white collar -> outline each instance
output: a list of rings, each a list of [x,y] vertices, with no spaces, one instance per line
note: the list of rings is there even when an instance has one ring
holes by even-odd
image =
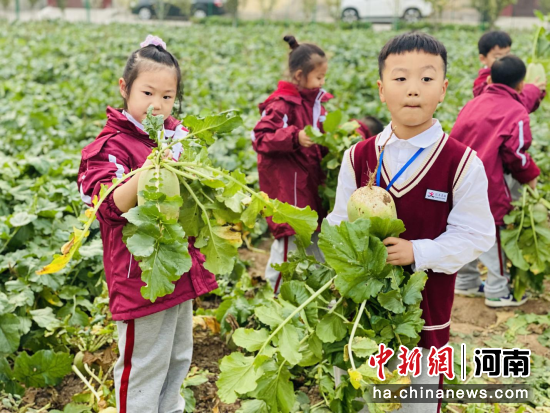
[[[406,142],[419,148],[426,148],[432,145],[440,139],[443,134],[443,131],[440,122],[436,119],[432,119],[433,124],[430,128],[419,134],[407,140],[399,139],[395,134],[390,138],[390,136],[392,132],[392,124],[390,123],[379,136],[377,140],[377,145],[382,146],[386,140],[390,139],[386,144],[386,146],[394,144],[396,142]]]

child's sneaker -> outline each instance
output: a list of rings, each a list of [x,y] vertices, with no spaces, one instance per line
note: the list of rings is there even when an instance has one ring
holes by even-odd
[[[484,288],[485,282],[481,282],[480,286],[468,289],[461,289],[455,288],[455,294],[472,297],[480,297],[485,295],[484,292]]]
[[[486,298],[485,303],[488,307],[497,308],[501,307],[518,306],[525,304],[528,299],[528,295],[524,294],[522,298],[518,301],[514,298],[512,291],[508,296],[497,298]]]

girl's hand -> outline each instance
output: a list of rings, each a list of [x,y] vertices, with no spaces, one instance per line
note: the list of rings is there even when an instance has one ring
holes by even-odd
[[[299,144],[304,147],[307,148],[308,148],[315,144],[311,139],[306,133],[304,130],[300,130],[298,138],[299,138]]]
[[[387,248],[388,253],[387,262],[388,264],[404,266],[414,264],[414,256],[413,245],[410,241],[394,237],[389,237],[384,240],[383,243]]]

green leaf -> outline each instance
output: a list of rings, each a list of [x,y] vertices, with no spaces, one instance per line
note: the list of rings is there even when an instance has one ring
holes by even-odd
[[[56,353],[50,350],[41,350],[30,357],[26,352],[20,353],[15,360],[14,367],[14,377],[29,387],[37,387],[54,386],[60,383],[65,376],[71,372],[72,356],[69,354],[61,352]]]
[[[280,291],[281,296],[285,301],[289,302],[297,307],[301,305],[311,297],[311,293],[307,289],[304,283],[296,280],[292,280],[283,284]],[[318,321],[318,313],[316,301],[312,301],[304,310],[309,325],[315,325]]]
[[[258,351],[262,346],[269,336],[269,331],[265,329],[255,330],[251,329],[239,328],[233,334],[232,338],[236,345],[246,349],[248,351]]]
[[[44,328],[50,331],[53,331],[61,325],[60,321],[56,318],[51,307],[47,307],[42,309],[32,310],[30,312],[33,320],[37,323],[39,327]]]
[[[270,413],[268,409],[267,404],[262,400],[244,400],[241,404],[241,408],[235,413]]]
[[[179,223],[183,228],[187,236],[193,236],[195,237],[199,235],[199,230],[201,223],[201,213],[200,209],[192,197],[188,197],[185,201],[180,211]]]
[[[322,346],[322,342],[314,332],[309,337],[307,341],[303,343],[300,349],[300,353],[302,354],[302,358],[298,364],[303,367],[307,367],[312,366],[322,361],[323,355]]]
[[[403,305],[403,301],[400,292],[396,290],[393,290],[386,293],[380,293],[378,296],[378,301],[384,308],[397,314],[403,313],[405,310],[405,306]]]
[[[410,278],[407,283],[403,289],[403,302],[408,305],[417,304],[422,300],[422,291],[424,287],[427,280],[427,275],[423,272],[415,272]]]
[[[32,222],[38,218],[37,215],[31,214],[25,211],[24,211],[14,214],[9,220],[9,222],[12,227],[21,227],[26,225]]]
[[[241,185],[236,183],[232,181],[228,181],[223,192],[223,197],[231,197],[233,196],[242,189],[241,184],[246,187],[246,175],[239,171],[240,170],[236,170],[230,173],[231,177],[238,181]]]
[[[512,230],[505,230],[501,231],[501,240],[503,248],[507,257],[511,260],[513,265],[516,267],[526,271],[529,269],[529,265],[525,259],[523,255],[522,251],[518,243],[517,235],[523,228],[517,228]]]
[[[302,241],[304,247],[308,247],[311,243],[311,236],[318,226],[318,217],[317,212],[312,210],[310,206],[303,208],[299,208],[286,203],[282,203],[275,199],[273,202],[274,207],[273,214],[273,222],[278,224],[285,223],[289,224],[293,228],[296,233],[296,237]]]
[[[219,226],[215,225],[215,221],[211,221],[211,227],[205,226],[203,227],[195,245],[200,247],[201,252],[205,255],[206,259],[204,266],[205,268],[215,274],[226,274],[232,271],[234,264],[234,260],[237,255],[237,249],[242,243],[241,232],[233,232],[229,226]]]
[[[293,366],[299,363],[302,357],[299,351],[300,345],[299,343],[300,341],[296,327],[289,323],[285,325],[277,335],[278,339],[278,344],[279,350],[281,354],[287,361],[291,366]]]
[[[174,282],[180,279],[181,275],[191,269],[192,261],[188,251],[188,245],[185,243],[176,242],[169,244],[158,242],[155,246],[154,252],[148,257],[139,262],[140,267],[142,271],[141,278],[146,285],[141,288],[141,293],[144,298],[154,302],[158,298],[172,293],[175,288]]]
[[[341,318],[334,314],[327,314],[322,318],[320,322],[316,327],[316,331],[317,335],[322,342],[327,343],[331,343],[342,340],[346,335],[348,330],[346,326]]]
[[[326,220],[323,222],[319,245],[325,256],[326,262],[339,274],[335,281],[335,285],[342,295],[353,299],[356,303],[360,303],[376,295],[384,285],[377,277],[385,278],[385,272],[390,270],[386,266],[387,249],[379,239],[369,235],[370,221],[361,219],[351,223],[343,221],[340,226],[331,226]]]
[[[224,113],[217,115],[207,116],[204,118],[199,118],[192,115],[189,115],[184,118],[183,123],[196,137],[203,140],[208,146],[215,142],[213,135],[215,134],[222,134],[227,133],[242,125],[242,121],[241,117],[232,113]]]
[[[239,396],[252,391],[256,388],[258,379],[262,374],[261,369],[256,369],[254,365],[254,357],[246,357],[241,353],[233,353],[222,359],[220,366],[220,374],[217,383],[218,389],[218,395],[224,403],[234,403]]]
[[[352,351],[359,357],[364,358],[368,357],[373,354],[375,354],[378,350],[378,344],[373,340],[369,338],[365,337],[354,337],[352,347]]]
[[[257,217],[262,211],[267,215],[271,215],[273,212],[268,202],[269,198],[264,193],[260,193],[260,197],[253,196],[250,203],[246,209],[242,214],[241,219],[244,224],[249,228],[253,228],[255,225]]]
[[[370,219],[371,223],[370,228],[370,235],[374,236],[382,240],[389,237],[397,237],[405,231],[404,225],[402,221],[398,219],[381,218],[377,217],[371,217]]]
[[[0,356],[8,355],[14,352],[18,349],[20,341],[20,322],[17,316],[10,314],[5,314],[0,317]]]
[[[260,321],[274,329],[280,325],[284,320],[284,319],[281,313],[280,306],[272,302],[268,302],[264,305],[256,308],[254,312]]]
[[[336,111],[328,113],[324,122],[323,123],[323,128],[325,132],[334,133],[338,128],[342,120],[342,114],[340,110],[336,110]]]
[[[250,396],[265,401],[271,412],[290,413],[295,401],[294,387],[290,379],[291,376],[289,370],[283,365],[280,367],[272,363],[273,367],[267,364],[263,366],[264,374],[258,381],[258,386]]]

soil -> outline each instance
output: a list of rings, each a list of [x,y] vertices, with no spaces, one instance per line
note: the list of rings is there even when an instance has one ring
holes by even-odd
[[[195,413],[233,413],[241,407],[239,403],[228,405],[221,402],[217,396],[217,387],[215,383],[220,372],[218,362],[225,356],[231,353],[231,350],[226,346],[225,342],[219,335],[215,335],[207,331],[199,331],[195,330],[194,336],[193,355],[192,367],[196,367],[202,370],[206,370],[211,373],[208,377],[209,381],[199,386],[192,388],[197,401]]]

